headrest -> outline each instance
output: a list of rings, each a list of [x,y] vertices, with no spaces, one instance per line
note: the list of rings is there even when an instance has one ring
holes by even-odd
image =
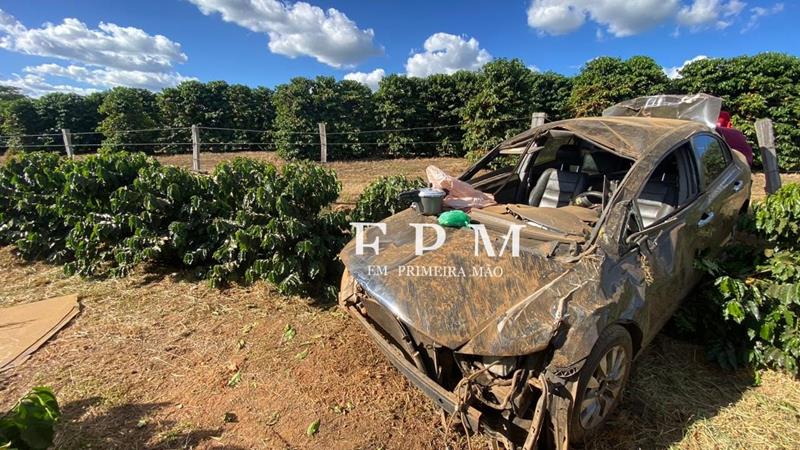
[[[560,147],[557,151],[556,155],[556,159],[566,170],[572,166],[576,166],[580,167],[583,161],[581,149],[578,145],[567,144]]]
[[[585,171],[599,173],[606,173],[615,171],[615,156],[609,153],[602,151],[597,151],[590,153],[586,153],[583,158],[582,165],[582,170]]]

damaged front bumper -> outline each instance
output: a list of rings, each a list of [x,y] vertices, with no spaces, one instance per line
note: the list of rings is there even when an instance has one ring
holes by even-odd
[[[469,429],[473,431],[484,430],[485,426],[482,422],[482,413],[474,407],[467,406],[460,410],[461,407],[455,395],[442,387],[416,366],[409,362],[401,352],[367,321],[365,317],[353,306],[345,306],[350,315],[356,318],[392,364],[415,386],[431,399],[448,414],[462,414],[466,418]]]
[[[389,360],[409,381],[448,414],[454,416],[471,432],[481,432],[502,443],[509,449],[519,448],[529,450],[536,448],[553,448],[564,449],[568,448],[568,421],[561,419],[569,416],[573,395],[567,391],[565,379],[546,370],[525,380],[525,387],[539,393],[530,405],[531,416],[527,418],[509,417],[507,413],[494,409],[488,408],[473,396],[464,401],[460,399],[460,395],[443,387],[426,372],[424,365],[420,367],[409,360],[402,350],[369,320],[355,304],[346,302],[341,305],[348,313],[358,321]]]

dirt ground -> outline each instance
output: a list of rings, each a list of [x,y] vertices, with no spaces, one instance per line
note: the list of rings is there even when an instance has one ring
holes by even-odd
[[[138,274],[125,279],[86,281],[64,275],[59,267],[21,263],[8,248],[0,250],[0,267],[4,281],[0,289],[0,307],[75,292],[81,295],[82,313],[19,369],[0,375],[0,410],[4,410],[32,386],[44,384],[54,387],[64,414],[57,437],[57,449],[189,448],[266,449],[307,448],[348,449],[467,448],[466,437],[455,431],[445,438],[434,405],[392,368],[356,324],[331,305],[318,305],[307,299],[280,297],[264,283],[220,291],[176,274]],[[588,449],[678,448],[685,449],[736,448],[798,448],[800,444],[800,382],[780,373],[765,372],[761,386],[755,387],[748,371],[724,372],[707,363],[700,348],[661,335],[637,363],[626,399],[606,430]],[[311,438],[305,434],[309,424],[320,419],[319,433]],[[471,437],[473,448],[489,448],[485,438]],[[296,332],[289,340],[288,326]]]
[[[54,388],[65,415],[58,428],[56,448],[143,449],[201,448],[250,449],[393,449],[490,448],[485,438],[443,431],[434,405],[392,368],[355,322],[329,304],[319,304],[310,299],[281,297],[264,283],[218,291],[181,273],[138,273],[125,279],[89,280],[65,276],[60,267],[19,261],[9,248],[0,248],[0,307],[73,293],[81,295],[82,313],[18,369],[0,374],[0,411],[5,411],[32,386],[44,384]],[[761,385],[755,386],[750,371],[725,372],[708,363],[701,348],[660,335],[637,362],[625,400],[601,435],[587,449],[677,448],[682,449],[775,449],[800,448],[800,381],[781,373],[765,371]],[[344,183],[344,191],[353,193],[380,174],[399,173],[423,176],[424,167],[432,162],[454,173],[467,165],[459,159],[331,163]],[[319,419],[319,433],[307,437],[308,426]]]

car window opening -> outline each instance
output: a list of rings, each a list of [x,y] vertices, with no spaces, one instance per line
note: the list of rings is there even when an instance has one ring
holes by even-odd
[[[521,221],[529,225],[523,233],[523,237],[538,241],[564,243],[564,252],[575,253],[588,240],[610,198],[633,165],[633,160],[618,155],[570,132],[553,130],[516,148],[495,149],[461,178],[481,191],[493,194],[499,205],[472,212],[489,226],[494,225],[498,227]],[[548,246],[546,251],[554,253],[553,246]]]
[[[628,234],[642,231],[656,224],[661,223],[696,198],[699,191],[698,186],[698,175],[695,160],[692,156],[693,147],[687,141],[669,153],[658,165],[651,174],[634,203],[635,207],[629,220],[627,230]]]

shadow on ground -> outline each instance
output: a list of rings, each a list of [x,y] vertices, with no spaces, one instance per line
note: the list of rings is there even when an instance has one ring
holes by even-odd
[[[701,347],[674,339],[661,334],[648,347],[634,365],[632,376],[621,406],[598,436],[586,445],[586,450],[652,448],[667,448],[682,441],[694,423],[716,416],[722,409],[739,401],[747,389],[753,386],[754,376],[751,370],[729,371],[723,370],[709,363]]]
[[[62,418],[57,428],[55,448],[64,449],[93,448],[116,449],[137,449],[141,448],[154,449],[193,448],[205,442],[222,436],[223,428],[209,429],[195,429],[190,424],[162,418],[163,414],[158,414],[166,408],[175,408],[173,403],[153,403],[127,404],[108,407],[104,406],[105,400],[100,397],[92,397],[61,405]],[[243,450],[242,447],[217,444],[213,448],[233,450]]]

